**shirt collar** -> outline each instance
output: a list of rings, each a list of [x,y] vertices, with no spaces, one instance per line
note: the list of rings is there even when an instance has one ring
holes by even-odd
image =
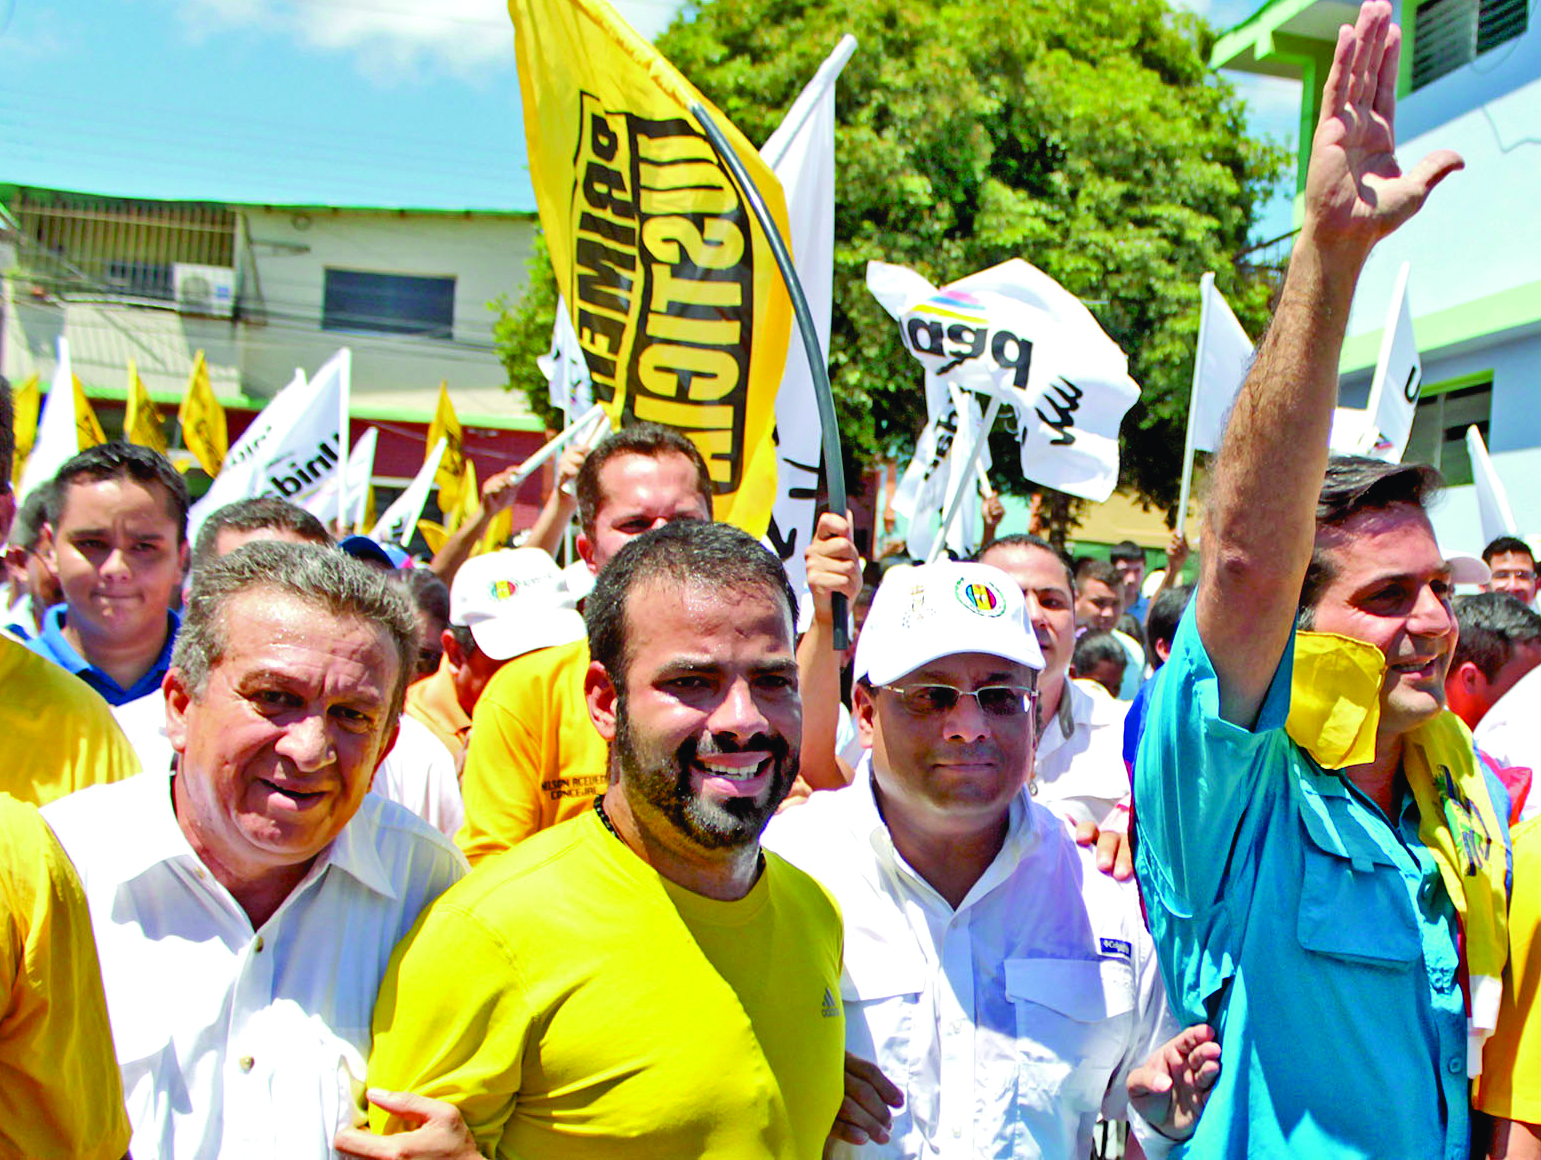
[[[170,665],[180,621],[178,613],[167,609],[167,633],[163,647],[149,670],[130,688],[124,689],[103,671],[93,665],[74,648],[63,634],[68,605],[61,603],[50,607],[45,614],[36,641],[47,649],[50,657],[72,674],[85,677],[94,685],[116,696],[109,699],[115,705],[139,698],[159,688]]]

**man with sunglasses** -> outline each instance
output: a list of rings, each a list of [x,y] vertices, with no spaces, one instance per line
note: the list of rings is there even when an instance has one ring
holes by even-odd
[[[1093,852],[1079,848],[1059,819],[1032,800],[1025,787],[1033,759],[1037,675],[1044,663],[1019,588],[1006,573],[987,565],[943,563],[911,569],[879,588],[857,647],[854,712],[861,739],[872,750],[871,775],[784,812],[767,829],[763,844],[817,878],[837,898],[846,922],[842,996],[846,1016],[847,1098],[835,1130],[835,1155],[866,1144],[861,1156],[994,1156],[1004,1141],[1019,1141],[1011,1155],[1088,1156],[1096,1117],[1125,1118],[1132,1091],[1142,1114],[1171,1138],[1186,1134],[1218,1069],[1218,1051],[1206,1027],[1176,1033],[1132,886],[1098,872]],[[1165,1149],[1165,1139],[1138,1125],[1148,1153]],[[1158,1078],[1139,1066],[1156,1049]],[[1190,1082],[1170,1099],[1173,1076]]]

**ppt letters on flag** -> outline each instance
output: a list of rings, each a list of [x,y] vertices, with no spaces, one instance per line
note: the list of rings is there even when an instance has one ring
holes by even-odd
[[[791,303],[767,242],[723,164],[687,109],[697,101],[720,123],[784,234],[788,218],[776,177],[740,133],[603,0],[510,0],[532,180],[559,290],[567,303],[591,376],[593,393],[619,427],[645,420],[676,428],[697,443],[712,475],[715,516],[758,536],[765,532],[775,491],[774,408],[791,326]]]

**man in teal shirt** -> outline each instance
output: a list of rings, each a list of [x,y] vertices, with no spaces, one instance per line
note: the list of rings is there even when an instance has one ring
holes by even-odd
[[[1397,1156],[1465,1160],[1469,1146],[1468,1070],[1474,1045],[1461,980],[1469,967],[1472,1025],[1491,1027],[1503,954],[1503,851],[1500,831],[1461,727],[1443,707],[1443,682],[1457,633],[1449,598],[1453,581],[1474,579],[1440,554],[1423,506],[1440,484],[1431,468],[1326,458],[1341,347],[1354,286],[1373,244],[1417,211],[1433,185],[1461,164],[1453,153],[1437,152],[1405,176],[1396,167],[1392,126],[1399,40],[1386,2],[1365,3],[1355,28],[1341,30],[1312,147],[1303,221],[1275,319],[1232,411],[1211,494],[1201,580],[1154,695],[1135,773],[1136,863],[1168,991],[1181,1023],[1212,1022],[1227,1064],[1185,1156]]]

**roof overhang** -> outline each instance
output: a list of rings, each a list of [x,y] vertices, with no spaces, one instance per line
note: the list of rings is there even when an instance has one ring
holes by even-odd
[[[1308,41],[1326,45],[1328,53],[1336,42],[1338,28],[1344,24],[1354,24],[1359,6],[1337,0],[1270,0],[1245,21],[1225,33],[1217,40],[1209,62],[1211,68],[1295,79],[1301,78],[1300,46]]]

